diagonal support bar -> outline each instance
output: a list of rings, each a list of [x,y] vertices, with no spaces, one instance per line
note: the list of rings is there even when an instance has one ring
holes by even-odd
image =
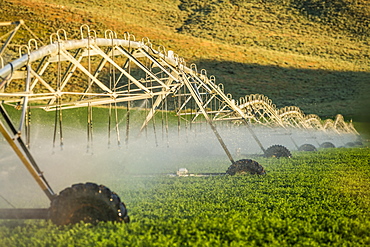
[[[70,61],[79,69],[84,73],[94,82],[104,91],[108,92],[108,93],[112,94],[113,92],[101,82],[93,75],[81,64],[71,55],[66,51],[62,49],[61,50],[61,54],[62,54],[69,58],[69,62]]]
[[[95,46],[91,46],[91,48],[103,57],[117,69],[133,82],[136,86],[144,91],[144,92],[149,94],[152,95],[152,92],[151,92],[135,78],[128,72],[123,69],[119,66],[106,54],[96,47]]]
[[[6,122],[10,128],[12,132],[16,137],[16,140],[12,137],[8,132],[0,119],[0,132],[15,152],[32,176],[36,181],[47,196],[51,200],[54,198],[55,194],[46,180],[42,173],[25,144],[21,138],[20,135],[14,126],[1,103],[0,106],[0,110]],[[16,142],[18,140],[18,146]]]
[[[200,109],[206,120],[210,126],[212,130],[216,136],[218,140],[225,152],[232,164],[236,163],[235,162],[230,152],[227,147],[222,138],[218,132],[212,120],[208,115],[206,111],[203,106],[202,101],[201,99],[192,85],[186,76],[185,72],[183,75],[183,79],[184,83],[188,89],[194,99],[196,103]]]

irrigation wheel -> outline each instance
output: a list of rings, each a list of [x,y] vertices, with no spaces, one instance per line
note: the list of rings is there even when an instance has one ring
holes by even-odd
[[[74,224],[82,221],[88,223],[96,224],[102,221],[104,222],[109,221],[123,222],[128,223],[129,221],[125,204],[120,199],[118,195],[103,185],[98,185],[94,183],[87,183],[74,184],[70,187],[63,190],[60,193],[56,198],[52,200],[50,208],[50,218],[53,223],[57,225],[63,225]]]
[[[353,143],[357,146],[362,146],[363,145],[362,141],[356,141]]]
[[[353,142],[347,142],[345,145],[345,147],[351,148],[349,147],[354,147],[357,145]]]
[[[266,149],[265,155],[264,156],[268,158],[270,157],[274,157],[278,158],[285,157],[291,158],[292,156],[289,150],[285,147],[281,145],[273,145]]]
[[[231,175],[244,174],[248,173],[253,175],[256,174],[261,175],[265,175],[266,173],[263,167],[257,162],[253,160],[249,159],[241,159],[230,165],[226,172],[227,174]]]
[[[335,145],[333,143],[329,142],[325,142],[321,144],[320,147],[321,148],[335,148]]]
[[[359,135],[359,138],[358,136],[354,142],[355,145],[358,146],[362,146],[363,144],[363,140]]]
[[[314,145],[310,144],[305,144],[301,145],[298,149],[298,151],[305,151],[312,152],[317,151],[316,147]]]

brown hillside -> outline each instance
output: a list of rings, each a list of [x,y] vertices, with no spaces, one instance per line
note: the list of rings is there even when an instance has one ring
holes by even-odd
[[[124,32],[134,34],[137,40],[147,37],[156,45],[162,45],[185,58],[188,64],[197,63],[199,68],[206,68],[209,74],[214,74],[218,82],[225,84],[225,90],[233,94],[235,98],[254,93],[266,94],[279,107],[295,104],[307,113],[314,113],[324,116],[332,116],[338,113],[351,117],[362,114],[369,87],[369,61],[370,53],[369,38],[365,32],[356,34],[356,28],[340,30],[340,22],[328,24],[323,16],[329,14],[322,11],[320,22],[312,18],[312,6],[297,6],[286,7],[269,1],[253,1],[247,4],[242,1],[227,1],[222,5],[216,1],[205,1],[203,5],[194,5],[196,1],[155,0],[151,1],[140,1],[135,4],[130,1],[103,1],[43,0],[2,0],[1,5],[1,14],[0,21],[12,21],[23,19],[27,25],[45,43],[49,42],[49,35],[59,29],[65,29],[69,38],[80,38],[80,25],[87,24],[102,37],[106,29],[115,30],[121,38]],[[358,15],[358,19],[368,15],[368,1],[359,1],[358,11],[351,15]],[[21,30],[16,40],[26,43],[30,36],[26,30]],[[352,7],[344,14],[349,15],[357,9]],[[5,33],[0,29],[1,34]]]

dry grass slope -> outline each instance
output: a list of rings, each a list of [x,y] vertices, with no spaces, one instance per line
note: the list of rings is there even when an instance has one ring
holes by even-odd
[[[81,24],[87,24],[101,36],[106,29],[112,29],[122,37],[125,31],[134,34],[137,40],[147,36],[155,45],[161,45],[176,52],[189,63],[197,63],[198,68],[206,68],[209,74],[215,74],[218,82],[225,84],[225,90],[236,98],[253,93],[260,93],[269,96],[277,106],[296,105],[307,113],[313,113],[329,117],[341,112],[347,117],[356,117],[364,111],[369,85],[370,32],[368,28],[370,13],[370,0],[354,1],[345,0],[325,1],[303,0],[259,0],[245,1],[231,0],[227,1],[165,0],[140,1],[116,0],[99,1],[61,0],[2,0],[0,21],[12,21],[23,19],[26,23],[45,43],[49,42],[49,35],[57,30],[62,28],[66,30],[69,38],[79,38]],[[20,42],[26,43],[30,36],[24,29],[16,38]],[[0,29],[2,35],[6,30]]]

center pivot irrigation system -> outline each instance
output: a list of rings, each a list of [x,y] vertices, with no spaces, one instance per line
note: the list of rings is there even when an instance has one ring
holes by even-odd
[[[182,58],[161,46],[155,49],[147,37],[138,42],[132,34],[124,33],[124,38],[118,38],[116,33],[110,30],[104,32],[104,38],[100,38],[86,24],[80,27],[80,39],[68,40],[66,30],[59,30],[50,36],[50,44],[39,47],[40,41],[31,38],[27,45],[18,46],[18,58],[14,58],[14,49],[6,53],[7,48],[15,33],[25,22],[16,22],[0,23],[0,26],[16,26],[10,33],[1,50],[0,77],[0,131],[6,140],[41,188],[51,201],[50,208],[42,209],[0,209],[0,218],[39,218],[50,219],[55,223],[60,225],[78,222],[118,221],[129,222],[126,207],[117,194],[104,186],[93,183],[75,184],[63,190],[58,195],[54,193],[30,151],[30,112],[36,108],[54,112],[54,143],[58,141],[63,145],[63,115],[71,108],[85,108],[87,112],[87,141],[91,143],[93,136],[92,115],[94,106],[106,106],[109,110],[109,130],[114,129],[120,144],[120,137],[117,116],[119,107],[126,109],[126,144],[130,135],[130,112],[136,102],[145,102],[146,114],[139,132],[145,131],[149,123],[155,121],[156,114],[161,115],[168,132],[168,112],[174,112],[178,120],[178,131],[182,122],[189,124],[207,122],[231,163],[226,173],[232,175],[239,173],[265,174],[264,168],[255,161],[248,159],[234,160],[217,127],[218,122],[245,126],[244,131],[252,136],[266,157],[291,157],[290,151],[282,145],[274,145],[266,149],[254,130],[258,125],[271,130],[278,129],[289,136],[292,130],[301,130],[306,133],[310,130],[316,130],[326,134],[331,131],[339,135],[349,135],[356,139],[358,134],[351,123],[346,123],[340,114],[333,120],[322,121],[317,115],[306,115],[297,107],[286,107],[280,110],[264,95],[248,95],[235,101],[230,94],[225,94],[223,84],[217,84],[215,76],[208,76],[206,70],[198,70],[194,63],[188,67]],[[15,125],[7,111],[10,106],[20,110],[19,127]],[[312,146],[308,144],[299,147],[292,136],[291,140],[298,149],[309,151]]]

